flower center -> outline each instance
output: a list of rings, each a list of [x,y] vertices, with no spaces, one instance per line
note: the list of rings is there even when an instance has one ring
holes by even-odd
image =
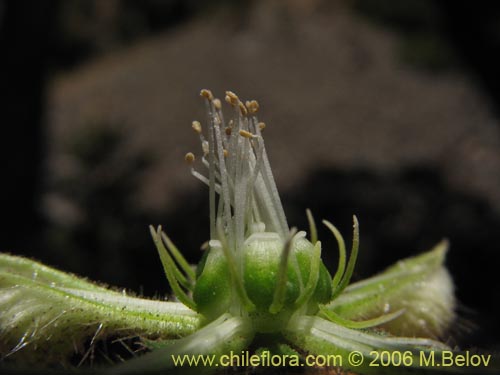
[[[209,186],[210,222],[210,234],[209,251],[201,265],[193,296],[198,311],[211,320],[228,311],[234,314],[252,316],[263,331],[279,329],[276,321],[285,321],[297,309],[309,309],[309,299],[327,301],[331,294],[330,277],[320,258],[320,243],[313,244],[305,239],[305,233],[289,229],[270,166],[262,135],[265,124],[257,120],[259,105],[255,99],[244,103],[233,93],[227,90],[225,98],[232,108],[232,118],[226,123],[221,108],[221,103],[209,90],[201,90],[201,96],[206,99],[208,118],[206,137],[203,133],[201,123],[193,120],[192,129],[199,135],[203,154],[201,162],[208,169],[208,176],[194,169],[195,156],[191,153],[186,154],[186,161],[192,165],[191,171],[194,176]],[[319,279],[323,280],[321,291],[316,291]]]

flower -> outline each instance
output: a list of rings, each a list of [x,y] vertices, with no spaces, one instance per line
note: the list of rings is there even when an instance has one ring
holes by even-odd
[[[254,344],[270,348],[277,353],[325,355],[335,354],[343,357],[342,368],[385,373],[386,366],[370,367],[381,362],[380,352],[405,354],[405,367],[423,367],[417,355],[433,351],[436,362],[449,347],[440,341],[455,316],[455,302],[451,277],[443,264],[448,245],[445,240],[427,253],[402,261],[378,275],[362,281],[350,284],[358,253],[359,241],[358,221],[354,215],[352,248],[348,257],[344,239],[334,225],[327,221],[322,221],[338,241],[338,266],[332,277],[321,260],[321,246],[311,212],[307,211],[310,239],[305,232],[289,228],[272,174],[262,135],[265,125],[257,119],[259,104],[254,100],[243,103],[234,93],[227,91],[225,98],[233,110],[231,119],[225,123],[221,102],[208,90],[202,90],[201,95],[206,101],[208,117],[205,136],[201,122],[193,121],[192,128],[199,135],[202,149],[201,164],[209,171],[207,176],[195,170],[196,157],[189,152],[184,159],[191,165],[191,173],[209,187],[210,235],[207,249],[195,272],[160,226],[150,229],[169,283],[179,302],[154,301],[127,296],[23,258],[0,254],[0,351],[4,357],[17,358],[22,362],[44,361],[51,366],[57,360],[66,364],[74,346],[79,353],[89,340],[91,345],[83,354],[85,360],[97,341],[116,336],[136,336],[153,351],[109,370],[121,373],[165,370],[175,366],[179,355],[207,355],[214,359],[231,352],[238,353]],[[348,364],[347,359],[354,351],[364,358],[363,366]]]
[[[345,354],[355,348],[370,356],[366,348],[381,349],[386,347],[412,350],[417,347],[429,349],[444,349],[446,345],[434,340],[444,333],[454,317],[453,285],[447,271],[442,265],[448,244],[444,241],[429,253],[401,262],[378,277],[348,286],[353,272],[358,252],[359,238],[358,222],[355,216],[352,248],[348,261],[344,238],[329,221],[322,221],[336,238],[339,246],[339,263],[333,279],[321,260],[321,243],[317,238],[316,226],[311,213],[307,211],[311,236],[309,241],[305,232],[289,229],[270,166],[262,134],[265,124],[257,120],[259,105],[255,100],[243,102],[231,91],[226,91],[225,100],[232,108],[232,118],[225,122],[221,102],[208,90],[201,90],[201,96],[206,100],[207,114],[206,136],[200,121],[193,121],[192,128],[199,135],[202,152],[201,163],[208,171],[208,177],[194,169],[196,158],[191,152],[184,157],[191,166],[191,173],[209,187],[210,223],[210,238],[207,251],[198,268],[197,277],[183,284],[186,291],[182,289],[176,275],[182,275],[165,248],[163,242],[178,261],[178,251],[160,227],[152,232],[170,282],[179,300],[199,313],[205,326],[201,331],[210,331],[231,321],[238,335],[243,331],[248,342],[263,334],[275,334],[286,339],[296,347],[317,353],[340,352]],[[380,326],[397,335],[403,332],[410,337],[385,337],[361,330]],[[423,338],[411,338],[416,334],[421,334]]]

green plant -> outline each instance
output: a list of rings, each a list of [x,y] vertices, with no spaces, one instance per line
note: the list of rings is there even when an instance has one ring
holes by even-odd
[[[358,367],[343,361],[342,367],[364,372],[387,372],[387,368],[369,366],[381,362],[378,352],[403,353],[408,367],[423,367],[418,355],[434,352],[437,359],[449,347],[440,341],[455,317],[455,304],[452,281],[443,263],[447,247],[445,240],[427,253],[401,261],[380,274],[366,280],[350,284],[358,252],[359,239],[358,224],[355,216],[352,249],[348,257],[343,236],[329,221],[323,222],[337,239],[339,254],[338,266],[332,278],[321,259],[321,246],[312,214],[307,210],[310,238],[295,229],[289,229],[270,167],[262,135],[265,124],[257,121],[258,102],[254,101],[241,102],[233,92],[226,92],[226,100],[232,107],[233,115],[229,123],[224,121],[221,102],[207,90],[202,90],[208,113],[208,134],[204,137],[201,124],[195,120],[192,126],[200,138],[203,155],[200,162],[209,170],[206,176],[194,169],[195,157],[191,152],[186,155],[186,161],[192,165],[192,174],[209,186],[210,239],[200,264],[195,271],[160,227],[150,229],[168,280],[179,302],[154,301],[130,296],[103,287],[24,258],[7,255],[0,255],[0,325],[2,330],[0,345],[3,356],[25,363],[66,364],[75,351],[86,357],[93,354],[96,342],[110,338],[136,337],[151,352],[111,369],[119,372],[160,371],[174,366],[174,356],[184,354],[221,356],[232,351],[236,353],[250,347],[303,358],[308,353],[319,355],[336,354],[346,358],[355,351],[364,357],[364,363]]]

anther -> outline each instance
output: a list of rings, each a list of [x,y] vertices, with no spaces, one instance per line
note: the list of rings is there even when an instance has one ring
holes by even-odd
[[[224,149],[223,152],[224,157],[227,158],[229,154],[229,153],[227,149]]]
[[[239,134],[242,136],[246,138],[250,139],[254,138],[254,134],[252,134],[252,133],[245,130],[241,130],[240,129]]]
[[[195,160],[195,156],[192,152],[188,152],[185,156],[185,161],[189,164],[193,164]]]
[[[232,132],[232,128],[230,127],[226,127],[225,130],[226,135],[229,136],[230,136]]]
[[[212,100],[214,99],[213,95],[211,91],[206,89],[202,89],[200,92],[200,96],[201,96],[211,101]]]
[[[248,110],[249,113],[254,114],[259,110],[259,105],[257,101],[256,100],[252,100],[250,101],[246,101],[245,105]]]
[[[202,130],[202,129],[201,125],[199,121],[193,121],[192,124],[192,128],[196,133],[201,134]]]
[[[213,101],[214,106],[217,110],[221,110],[221,108],[222,108],[220,99],[216,98]]]
[[[227,102],[233,106],[234,106],[238,105],[239,101],[239,100],[238,96],[234,93],[230,91],[226,91],[226,95],[225,98],[226,102]]]
[[[259,122],[258,125],[259,129],[262,131],[266,128],[266,124],[263,122]]]

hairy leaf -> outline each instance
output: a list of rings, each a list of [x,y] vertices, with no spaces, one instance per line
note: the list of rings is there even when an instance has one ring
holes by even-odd
[[[58,363],[65,364],[76,354],[84,355],[95,342],[111,338],[142,337],[155,340],[178,338],[188,335],[196,330],[201,322],[197,314],[180,303],[150,300],[128,296],[123,292],[113,291],[75,276],[62,272],[25,258],[0,253],[0,356],[24,364],[32,363],[49,365]]]
[[[447,242],[443,241],[437,245],[430,251],[420,255],[400,261],[383,272],[373,277],[352,284],[336,299],[325,307],[346,319],[357,320],[370,319],[388,313],[404,309],[404,314],[382,326],[387,331],[398,336],[412,336],[438,338],[442,336],[455,318],[455,302],[451,277],[443,264],[448,246]]]

